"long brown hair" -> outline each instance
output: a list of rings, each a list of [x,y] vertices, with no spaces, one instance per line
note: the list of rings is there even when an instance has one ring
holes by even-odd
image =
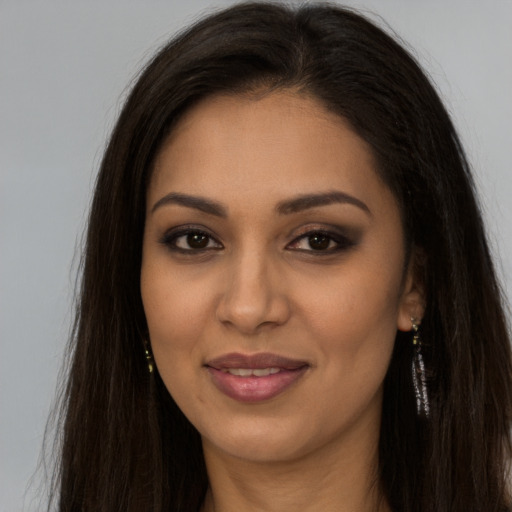
[[[75,325],[71,341],[72,358],[62,412],[62,453],[57,472],[58,487],[54,501],[61,512],[196,511],[200,507],[208,484],[199,435],[174,403],[157,373],[148,373],[143,351],[147,330],[139,288],[146,188],[156,153],[183,112],[204,97],[221,91],[235,94],[252,90],[290,88],[308,93],[351,123],[353,129],[372,146],[382,177],[393,192],[401,208],[408,247],[418,247],[425,258],[421,268],[426,292],[426,310],[422,325],[431,404],[430,418],[423,419],[416,414],[411,377],[411,344],[406,334],[397,334],[394,353],[384,386],[379,475],[389,504],[396,511],[466,512],[507,510],[506,474],[510,457],[511,396],[511,358],[501,290],[497,282],[468,165],[454,127],[435,90],[410,54],[390,36],[354,11],[321,3],[292,9],[281,4],[253,3],[237,5],[204,18],[161,49],[140,75],[123,108],[102,161],[90,214]]]

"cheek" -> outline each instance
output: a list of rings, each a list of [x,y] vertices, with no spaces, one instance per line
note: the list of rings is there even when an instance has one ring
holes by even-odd
[[[192,362],[200,362],[201,355],[198,350],[199,346],[198,342],[205,328],[207,305],[207,298],[205,293],[199,293],[192,284],[185,286],[176,279],[176,275],[172,276],[163,272],[148,272],[143,270],[141,277],[141,290],[153,356],[160,375],[167,389],[182,409],[188,409],[187,404],[204,402],[204,398],[198,393],[190,377],[196,374]]]
[[[342,382],[347,392],[342,394],[346,398],[352,389],[356,397],[366,385],[370,394],[379,386],[385,376],[395,341],[400,300],[400,289],[401,277],[399,273],[388,272],[385,279],[365,270],[360,272],[354,267],[336,279],[332,275],[328,285],[313,288],[317,291],[303,298],[302,305],[303,318],[308,319],[303,326],[309,340],[315,340],[319,353],[319,364],[324,366],[331,384]],[[308,290],[312,290],[311,282]]]
[[[351,265],[340,269],[339,273],[332,273],[323,279],[319,276],[307,277],[297,284],[296,296],[301,297],[299,307],[303,316],[308,319],[308,323],[313,330],[322,333],[322,337],[350,345],[366,337],[370,339],[391,333],[393,338],[396,332],[398,312],[400,306],[401,274],[393,268],[383,268],[379,270],[371,265]]]
[[[178,269],[170,272],[156,266],[148,267],[143,265],[141,275],[141,293],[153,352],[159,371],[163,372],[175,362],[186,364],[186,358],[180,359],[183,355],[192,353],[196,347],[196,343],[204,332],[206,323],[211,315],[213,298],[209,296],[208,291],[214,289],[212,285],[205,283],[204,279],[182,278]]]
[[[393,348],[396,335],[396,308],[391,307],[384,311],[376,311],[366,300],[363,308],[353,307],[327,307],[310,324],[310,337],[317,340],[317,345],[323,363],[332,373],[332,378],[341,378],[347,383],[351,382],[356,388],[371,374],[375,374],[376,384],[385,375]]]

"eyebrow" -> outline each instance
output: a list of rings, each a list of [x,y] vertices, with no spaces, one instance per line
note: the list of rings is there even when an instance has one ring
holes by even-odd
[[[300,212],[312,208],[334,204],[349,204],[359,208],[371,216],[371,212],[367,205],[362,201],[346,193],[339,191],[331,191],[324,193],[302,195],[293,199],[280,202],[277,206],[278,213],[283,214],[290,214]]]
[[[301,212],[308,209],[335,204],[350,204],[359,208],[371,216],[371,211],[364,202],[346,193],[339,191],[330,191],[324,193],[308,194],[280,202],[275,208],[278,213],[283,215]],[[221,204],[213,200],[202,197],[173,192],[166,195],[157,201],[152,207],[151,212],[152,213],[159,208],[171,204],[176,204],[201,211],[208,214],[223,218],[227,218],[227,208]]]
[[[190,208],[196,209],[205,213],[219,217],[226,218],[227,216],[227,209],[218,202],[202,197],[178,193],[169,193],[157,201],[153,206],[151,212],[152,213],[160,207],[171,204],[176,204]]]

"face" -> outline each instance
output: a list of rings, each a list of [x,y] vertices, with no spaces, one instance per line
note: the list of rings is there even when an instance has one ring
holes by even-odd
[[[158,154],[148,191],[141,277],[142,296],[155,362],[164,383],[180,408],[201,434],[205,449],[255,461],[291,460],[329,447],[374,442],[379,430],[383,381],[390,359],[397,329],[409,330],[418,296],[404,261],[404,236],[397,202],[378,176],[370,148],[342,119],[324,110],[315,100],[287,91],[256,98],[241,96],[217,96],[205,100],[186,114]]]

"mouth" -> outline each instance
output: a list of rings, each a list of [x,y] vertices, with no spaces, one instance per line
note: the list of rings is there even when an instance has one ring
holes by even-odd
[[[308,362],[289,358],[274,354],[265,353],[249,355],[231,353],[208,361],[205,365],[212,379],[213,384],[224,394],[237,401],[251,403],[265,401],[278,395],[294,384],[303,376],[310,366]]]
[[[280,372],[282,370],[279,368],[272,367],[270,368],[253,368],[255,369],[247,368],[224,368],[219,370],[222,372],[241,377],[248,377],[252,376],[261,377],[275,374]]]

